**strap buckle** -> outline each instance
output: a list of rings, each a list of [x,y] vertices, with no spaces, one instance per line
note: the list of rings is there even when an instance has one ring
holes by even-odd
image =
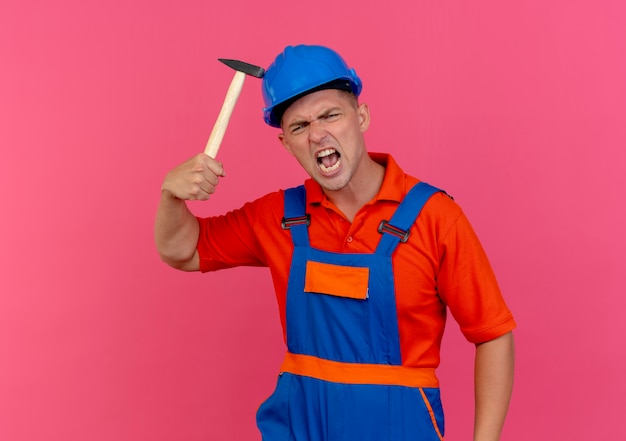
[[[305,214],[307,215],[297,217],[287,218],[283,217],[281,223],[282,229],[286,230],[291,228],[292,226],[305,225],[308,227],[310,224],[310,214]]]
[[[410,235],[410,231],[401,229],[390,224],[387,220],[384,220],[379,223],[378,230],[379,234],[388,233],[399,238],[401,243],[405,243],[408,239]]]

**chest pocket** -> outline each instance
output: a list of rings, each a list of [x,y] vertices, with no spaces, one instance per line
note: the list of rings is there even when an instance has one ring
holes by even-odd
[[[306,262],[306,270],[304,292],[308,293],[329,295],[354,299],[363,300],[367,299],[369,291],[369,267],[364,267],[344,266],[312,261]]]

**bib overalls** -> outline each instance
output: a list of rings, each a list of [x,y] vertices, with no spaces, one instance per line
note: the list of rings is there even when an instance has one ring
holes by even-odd
[[[435,369],[419,369],[402,366],[396,309],[392,255],[397,246],[402,246],[423,205],[438,189],[424,183],[418,183],[410,190],[390,220],[381,222],[379,229],[381,239],[374,254],[348,254],[328,252],[310,247],[308,234],[304,186],[286,190],[284,228],[290,229],[294,245],[286,302],[286,320],[287,354],[274,392],[260,407],[257,414],[257,424],[265,441],[442,441],[444,432],[443,415]]]

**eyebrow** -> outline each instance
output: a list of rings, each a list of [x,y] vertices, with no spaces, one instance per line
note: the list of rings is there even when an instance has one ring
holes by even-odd
[[[319,119],[327,116],[332,113],[336,111],[341,111],[341,107],[337,106],[326,109],[320,113],[318,117],[312,120],[298,119],[288,125],[288,128],[291,129],[297,126],[304,124],[309,124],[314,121],[319,120]]]

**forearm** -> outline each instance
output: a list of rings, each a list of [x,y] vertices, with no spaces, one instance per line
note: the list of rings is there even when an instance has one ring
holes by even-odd
[[[514,372],[514,344],[512,332],[493,340],[477,345],[476,349],[475,370],[475,414],[474,441],[498,441],[507,413],[512,391]]]
[[[199,266],[196,249],[199,233],[198,221],[188,208],[184,201],[173,196],[170,192],[163,190],[156,216],[155,225],[155,243],[162,260],[175,268],[186,270],[198,270]]]

